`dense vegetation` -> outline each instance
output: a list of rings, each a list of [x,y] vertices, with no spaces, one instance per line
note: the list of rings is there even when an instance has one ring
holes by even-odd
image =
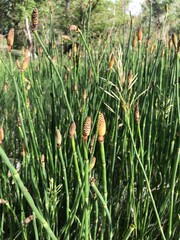
[[[114,239],[178,239],[180,203],[179,192],[179,122],[180,118],[179,89],[179,40],[176,32],[169,36],[168,27],[168,12],[164,13],[164,22],[155,32],[151,25],[151,12],[147,28],[135,28],[136,20],[132,17],[119,28],[113,26],[102,34],[92,37],[89,23],[82,29],[74,25],[70,25],[66,35],[57,36],[54,24],[52,11],[50,18],[49,28],[37,30],[37,10],[33,14],[32,31],[33,45],[24,45],[18,57],[13,48],[13,28],[9,32],[7,39],[7,50],[1,50],[0,61],[0,179],[0,239]],[[69,51],[65,52],[59,42],[69,44]],[[92,8],[88,8],[89,14]]]

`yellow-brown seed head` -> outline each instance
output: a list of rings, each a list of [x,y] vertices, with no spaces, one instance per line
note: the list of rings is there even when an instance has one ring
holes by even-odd
[[[76,133],[76,126],[75,122],[72,122],[70,126],[69,132],[71,140],[72,139],[73,139]]]
[[[24,157],[26,153],[25,146],[24,142],[22,145],[21,154],[21,156]]]
[[[65,70],[66,68],[67,73],[71,72],[70,71],[70,68],[68,66],[64,65]]]
[[[30,61],[30,57],[27,58],[23,61],[21,70],[22,72],[26,70],[28,66]]]
[[[33,219],[34,218],[33,215],[30,215],[30,216],[26,218],[23,222],[23,226],[24,224],[25,226],[29,224]]]
[[[75,82],[74,87],[74,91],[77,92],[78,88],[77,84]]]
[[[78,48],[77,43],[74,43],[73,46],[73,54],[76,55],[77,53]]]
[[[4,139],[4,131],[3,127],[0,127],[0,145],[1,145]]]
[[[87,96],[87,94],[86,90],[84,90],[83,95],[83,100],[85,103]]]
[[[45,155],[43,153],[41,156],[40,162],[42,166],[45,165]]]
[[[19,71],[20,70],[21,70],[20,62],[18,58],[16,61],[16,65]]]
[[[87,141],[87,139],[90,133],[91,129],[91,117],[87,116],[85,120],[84,126],[83,129],[83,141]]]
[[[132,88],[131,87],[132,79],[133,79],[132,70],[130,70],[128,76],[128,89]]]
[[[32,30],[33,32],[37,30],[38,24],[38,10],[39,9],[35,8],[32,13]]]
[[[135,49],[137,45],[137,37],[136,34],[133,38],[132,44],[132,48]]]
[[[177,49],[178,45],[177,35],[174,33],[172,35],[172,41],[174,45],[175,49]]]
[[[12,48],[14,41],[14,28],[11,28],[8,33],[7,37],[7,41],[8,51],[10,52]]]
[[[66,35],[64,35],[63,34],[62,39],[66,41],[71,41],[71,40],[70,36]]]
[[[70,60],[72,56],[72,52],[71,48],[68,52],[68,60]]]
[[[173,44],[172,39],[171,37],[168,42],[168,47],[171,48],[172,48]]]
[[[139,106],[138,102],[136,102],[135,107],[135,120],[138,125],[140,122],[140,117]]]
[[[31,103],[30,105],[30,99],[28,97],[27,100],[26,104],[27,108],[30,108]]]
[[[138,36],[138,42],[141,43],[142,41],[143,35],[142,31],[142,27],[140,27],[138,31],[137,38]]]
[[[89,172],[94,168],[96,161],[96,157],[94,155],[92,159],[90,162],[89,168]]]
[[[94,135],[91,140],[90,145],[89,152],[92,153],[95,141],[96,136]]]
[[[121,84],[124,85],[126,78],[126,74],[124,70],[124,72],[121,80]]]
[[[28,58],[29,56],[30,58],[30,52],[28,48],[27,47],[24,51],[24,59]]]
[[[99,142],[103,142],[104,140],[104,136],[106,132],[106,124],[105,119],[103,113],[99,112],[98,127],[98,140]]]
[[[70,32],[71,31],[80,32],[80,30],[76,25],[72,25],[70,26],[69,27]]]
[[[8,83],[6,81],[4,84],[4,92],[6,93],[8,90]]]
[[[0,204],[8,204],[8,202],[4,199],[0,199]]]
[[[92,80],[92,68],[90,66],[89,71],[89,78],[91,82]]]
[[[62,141],[62,136],[59,129],[56,129],[56,140],[57,148],[60,149]]]
[[[66,72],[64,75],[64,78],[67,82],[68,78],[68,74]]]
[[[114,54],[112,52],[110,61],[109,66],[109,70],[112,70],[113,68],[113,67],[115,60]]]

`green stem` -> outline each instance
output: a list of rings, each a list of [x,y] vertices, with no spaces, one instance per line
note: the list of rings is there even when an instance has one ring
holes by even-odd
[[[81,178],[80,173],[78,162],[77,151],[76,152],[75,140],[73,137],[71,140],[73,152],[75,167],[77,176],[79,185],[81,187],[82,186],[82,182]]]
[[[69,195],[68,182],[66,170],[64,159],[62,154],[62,150],[60,147],[59,152],[60,158],[62,166],[63,176],[64,174],[63,178],[65,186],[66,198],[66,221],[68,221],[69,217]],[[69,236],[66,238],[69,239]]]
[[[109,211],[105,200],[102,195],[99,191],[94,181],[92,181],[91,184],[91,186],[96,194],[100,200],[102,204],[104,209],[106,212],[110,227],[110,238],[111,240],[113,236],[112,231],[112,225],[111,216]]]
[[[159,227],[163,240],[166,240],[166,238],[164,234],[163,228],[161,224],[161,222],[156,206],[156,204],[153,197],[149,181],[147,176],[142,162],[137,151],[136,145],[133,137],[133,133],[132,133],[129,121],[129,119],[126,119],[127,121],[128,126],[131,138],[135,152],[139,163],[143,172],[146,182],[148,191],[153,205],[156,216],[158,223]]]
[[[180,150],[179,148],[177,155],[177,157],[174,163],[172,174],[171,189],[170,207],[169,215],[169,219],[168,234],[169,239],[171,239],[172,231],[172,227],[173,213],[174,205],[175,187],[176,184],[175,184],[177,173],[180,157]]]
[[[44,52],[46,56],[49,60],[53,67],[60,81],[62,90],[65,100],[70,116],[72,121],[74,121],[74,119],[72,111],[70,106],[69,101],[67,97],[67,96],[63,82],[63,81],[57,68],[55,65],[55,64],[52,59],[48,53],[48,52],[42,42],[36,30],[34,33],[34,34],[39,43],[43,49]]]
[[[47,222],[44,218],[41,213],[37,208],[35,204],[33,199],[24,185],[18,173],[9,160],[6,154],[2,148],[0,146],[0,155],[2,158],[4,162],[7,166],[11,172],[12,176],[16,182],[18,186],[22,192],[27,201],[32,209],[43,226],[46,230],[49,235],[53,240],[57,240],[57,239]]]
[[[102,164],[103,184],[104,196],[104,200],[107,206],[107,180],[106,165],[105,155],[104,146],[104,142],[100,142],[100,149]],[[101,235],[101,239],[104,239],[104,235],[106,222],[106,211],[104,208],[103,219],[102,230]]]
[[[89,210],[89,165],[88,152],[87,141],[84,141],[83,145],[84,149],[85,165],[85,194],[84,192],[85,198],[85,239],[88,240],[89,240],[89,231],[90,227],[89,225],[90,221]]]

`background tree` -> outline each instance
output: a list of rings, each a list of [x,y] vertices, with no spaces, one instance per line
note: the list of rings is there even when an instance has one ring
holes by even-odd
[[[1,0],[0,5],[1,12],[0,21],[0,33],[7,33],[10,27],[15,27],[18,31],[23,25],[26,17],[31,18],[31,14],[34,7],[38,7],[39,11],[40,26],[44,25],[45,27],[49,22],[51,12],[53,15],[55,27],[58,31],[66,32],[69,24],[73,24],[77,25],[82,28],[87,27],[87,21],[89,21],[89,15],[92,32],[97,31],[102,32],[106,28],[111,27],[114,22],[118,25],[122,22],[124,11],[130,1],[126,1],[98,0],[63,0],[65,1],[57,0],[44,1],[42,0]]]
[[[152,22],[154,26],[155,27],[160,24],[160,25],[163,23],[165,15],[165,6],[168,6],[168,10],[167,19],[169,23],[169,32],[176,31],[178,32],[180,28],[180,8],[179,1],[175,0],[168,0],[170,1],[164,0],[145,0],[142,5],[142,20],[144,23],[147,22],[150,14],[151,4],[152,6]]]

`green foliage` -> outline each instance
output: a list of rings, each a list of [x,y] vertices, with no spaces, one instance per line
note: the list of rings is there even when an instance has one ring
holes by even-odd
[[[152,8],[152,22],[155,28],[158,24],[162,24],[166,15],[165,10],[165,5],[169,6],[168,7],[168,11],[167,18],[170,24],[170,28],[169,30],[171,34],[172,32],[173,31],[178,32],[180,29],[180,6],[179,1],[175,0],[165,1],[167,0],[150,1],[146,0],[142,5],[143,9],[142,16],[143,14],[143,22],[148,22],[151,6]]]
[[[125,1],[123,4],[121,1],[101,0],[88,1],[76,0],[72,0],[67,4],[68,1],[44,1],[28,0],[24,1],[20,0],[9,0],[11,1],[2,0],[0,4],[3,14],[1,15],[0,28],[1,33],[7,33],[10,27],[15,27],[16,30],[24,28],[24,22],[25,18],[31,19],[31,14],[34,7],[38,7],[40,15],[39,20],[39,26],[49,28],[48,24],[50,21],[50,14],[53,13],[54,24],[57,31],[67,33],[68,31],[68,26],[74,24],[78,26],[82,29],[87,29],[90,25],[92,33],[100,34],[106,30],[110,29],[112,25],[120,26],[123,22],[126,17],[124,11],[129,1]]]

